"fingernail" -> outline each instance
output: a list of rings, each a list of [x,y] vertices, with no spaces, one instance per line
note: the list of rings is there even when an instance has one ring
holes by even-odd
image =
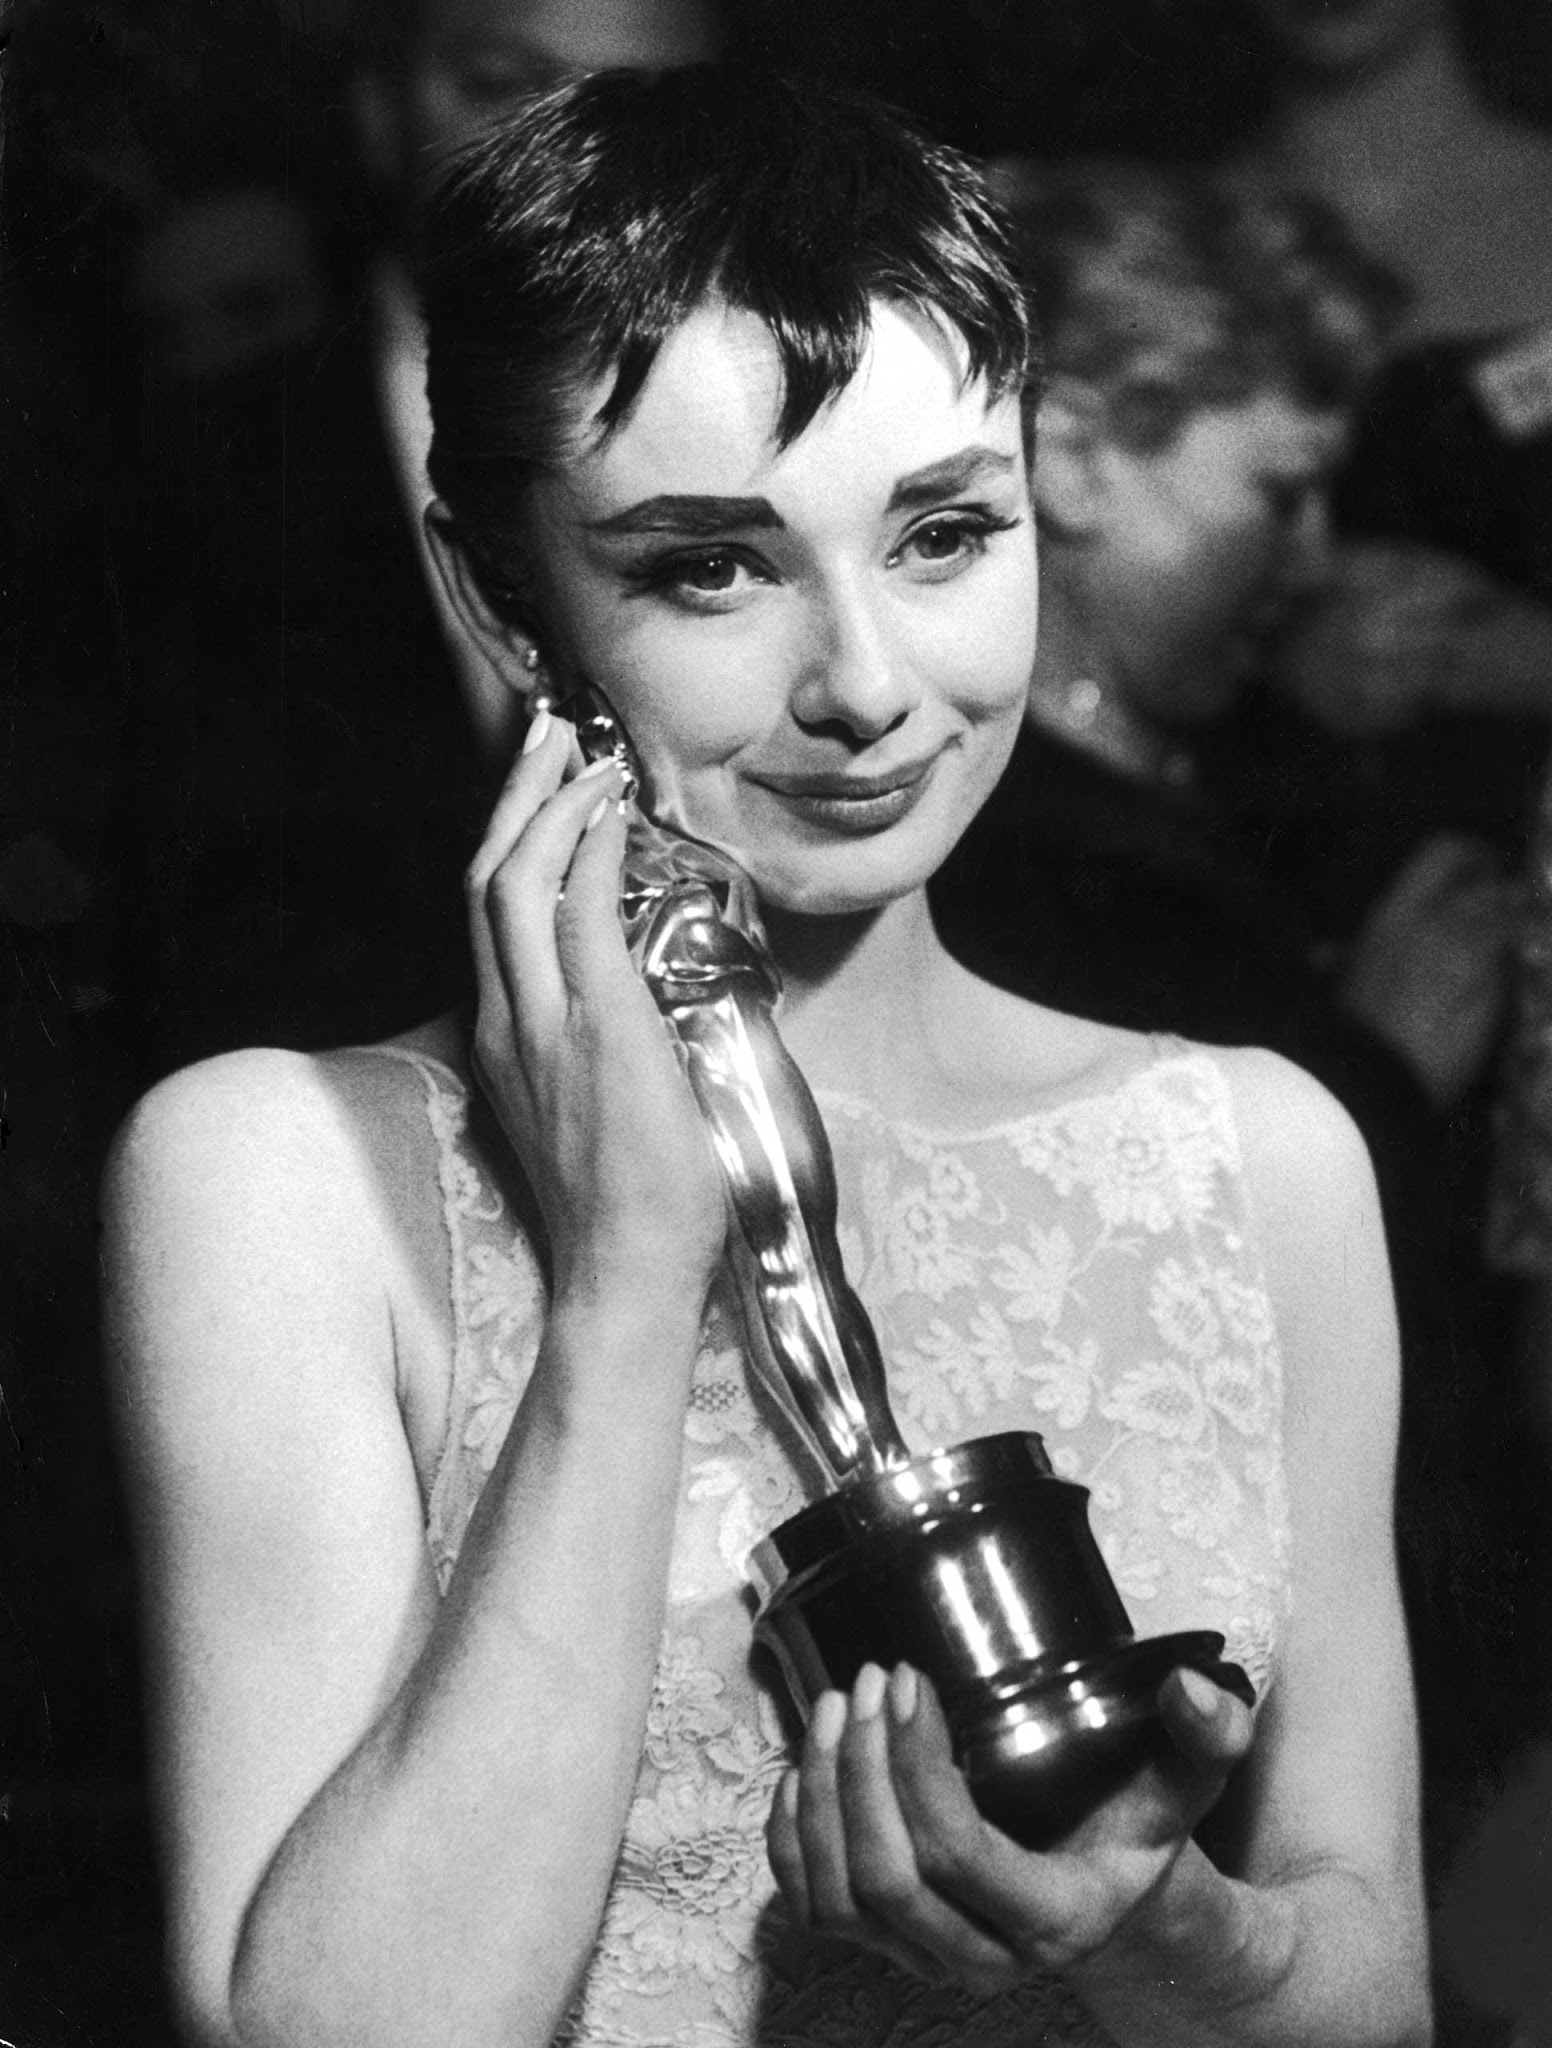
[[[783,1813],[790,1820],[796,1821],[799,1806],[800,1784],[799,1773],[795,1770],[789,1770],[784,1774],[779,1787],[778,1796]]]
[[[525,755],[535,752],[543,743],[553,722],[552,714],[547,706],[541,706],[533,716],[523,742],[522,751]]]
[[[809,1729],[810,1738],[817,1748],[828,1751],[837,1747],[845,1727],[847,1716],[847,1700],[842,1693],[827,1690],[820,1697],[815,1707]]]
[[[918,1699],[918,1679],[915,1670],[908,1664],[902,1663],[896,1666],[889,1679],[888,1698],[890,1715],[896,1725],[904,1727],[914,1718]]]
[[[591,811],[584,827],[584,832],[590,831],[607,815],[609,808],[609,798],[601,797]]]
[[[883,1705],[887,1684],[887,1676],[879,1666],[868,1662],[863,1667],[855,1683],[852,1696],[852,1714],[857,1721],[875,1719]]]
[[[1222,1696],[1219,1688],[1202,1673],[1187,1667],[1178,1667],[1178,1674],[1181,1687],[1193,1709],[1205,1719],[1213,1718],[1217,1713]]]

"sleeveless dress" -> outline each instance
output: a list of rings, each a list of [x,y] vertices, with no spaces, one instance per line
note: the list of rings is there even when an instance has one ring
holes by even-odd
[[[1218,1063],[1199,1048],[1155,1044],[1117,1085],[973,1134],[948,1135],[884,1117],[862,1100],[819,1093],[836,1158],[844,1260],[880,1332],[895,1410],[913,1451],[1013,1428],[1039,1431],[1059,1473],[1090,1488],[1092,1522],[1138,1634],[1216,1627],[1264,1696],[1289,1590],[1277,1337],[1248,1220],[1228,1088]],[[713,1291],[693,1374],[664,1634],[635,1795],[595,1953],[559,2040],[570,2048],[1034,2048],[1105,2040],[1065,1985],[1046,1978],[989,2001],[909,1976],[877,1956],[786,1929],[764,1850],[764,1823],[792,1741],[774,1672],[753,1663],[745,1560],[753,1542],[814,1495],[809,1469],[747,1376],[732,1292]],[[447,1434],[429,1490],[426,1540],[443,1587],[536,1357],[546,1306],[541,1268],[464,1082],[424,1055],[383,1048],[417,1070],[438,1149],[456,1351]]]

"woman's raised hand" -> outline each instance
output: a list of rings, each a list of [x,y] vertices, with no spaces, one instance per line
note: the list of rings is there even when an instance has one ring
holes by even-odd
[[[1066,1972],[1102,1956],[1119,1932],[1148,1937],[1137,1923],[1162,1896],[1171,1868],[1251,1744],[1253,1719],[1242,1703],[1198,1673],[1177,1670],[1161,1689],[1160,1708],[1174,1751],[1166,1764],[1148,1766],[1052,1850],[1024,1850],[980,1816],[952,1756],[947,1726],[930,1683],[903,1664],[891,1674],[865,1666],[849,1696],[827,1692],[814,1707],[799,1769],[788,1772],[774,1805],[767,1838],[771,1862],[794,1922],[877,1949],[920,1974],[951,1978],[980,1995],[992,1995],[1041,1972]]]
[[[473,1057],[477,1075],[534,1186],[549,1231],[557,1294],[573,1280],[594,1288],[614,1275],[623,1283],[705,1291],[721,1254],[726,1228],[725,1198],[711,1145],[654,1003],[630,961],[618,915],[625,838],[619,772],[611,761],[584,768],[572,726],[541,711],[499,798],[466,881],[479,998]]]

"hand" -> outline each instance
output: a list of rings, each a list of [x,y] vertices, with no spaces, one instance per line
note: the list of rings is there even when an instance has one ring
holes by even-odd
[[[948,1729],[930,1683],[903,1664],[888,1678],[875,1666],[863,1667],[850,1696],[827,1692],[815,1706],[799,1770],[787,1773],[767,1830],[770,1859],[794,1923],[879,1950],[921,1975],[952,1978],[982,1996],[994,1995],[1038,1972],[1063,1972],[1100,1955],[1124,1927],[1136,1933],[1191,1835],[1250,1746],[1254,1723],[1243,1704],[1194,1671],[1175,1671],[1161,1689],[1159,1705],[1174,1751],[1166,1763],[1146,1767],[1053,1850],[1026,1851],[981,1818],[952,1756]]]
[[[531,1178],[549,1230],[558,1292],[575,1276],[590,1282],[610,1270],[655,1286],[704,1293],[721,1255],[726,1231],[725,1198],[711,1145],[655,1004],[630,962],[618,916],[625,829],[619,810],[622,785],[613,762],[583,769],[572,726],[541,713],[498,801],[466,882],[479,999],[473,1058],[478,1078]]]
[[[1552,612],[1503,588],[1477,564],[1435,549],[1411,543],[1364,541],[1344,547],[1329,587],[1300,610],[1278,643],[1272,670],[1275,685],[1325,728],[1350,738],[1372,737],[1403,729],[1435,711],[1543,709],[1552,698]]]
[[[1507,1001],[1509,957],[1520,897],[1487,844],[1462,835],[1439,834],[1420,845],[1368,916],[1350,950],[1338,993],[1341,1005],[1404,1056],[1439,1108],[1447,1107],[1476,1079],[1491,1052]]]

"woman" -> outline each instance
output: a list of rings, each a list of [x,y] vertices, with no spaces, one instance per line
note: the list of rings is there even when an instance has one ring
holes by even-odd
[[[1000,232],[969,169],[861,104],[716,70],[586,83],[545,97],[471,154],[437,209],[428,290],[436,547],[452,598],[520,691],[590,680],[614,701],[664,807],[747,864],[787,978],[786,1037],[825,1102],[846,1199],[846,1244],[880,1324],[911,1441],[1041,1422],[1061,1469],[1088,1478],[1117,1577],[1150,1631],[1219,1620],[1265,1690],[1259,1717],[1176,1673],[1161,1695],[1179,1760],[1130,1786],[1049,1856],[1022,1853],[974,1816],[929,1690],[903,1668],[820,1700],[795,1769],[749,1653],[741,1562],[751,1540],[802,1498],[803,1475],[749,1393],[720,1279],[724,1205],[702,1127],[620,940],[618,779],[580,764],[564,720],[536,715],[469,878],[480,1004],[471,1057],[455,1024],[324,1060],[254,1052],[176,1077],[131,1120],[108,1177],[110,1326],[146,1562],[175,1977],[195,2036],[219,2043],[910,2041],[1146,2040],[1415,2041],[1424,2035],[1410,1717],[1388,1534],[1395,1356],[1380,1236],[1362,1147],[1324,1095],[1273,1060],[1162,1045],[1020,1005],[958,970],[933,937],[923,886],[997,777],[1022,713],[1036,621],[1026,410],[1030,339]],[[1221,1869],[1190,1837],[1233,1775]],[[1279,1339],[1298,1391],[1281,1411]]]

